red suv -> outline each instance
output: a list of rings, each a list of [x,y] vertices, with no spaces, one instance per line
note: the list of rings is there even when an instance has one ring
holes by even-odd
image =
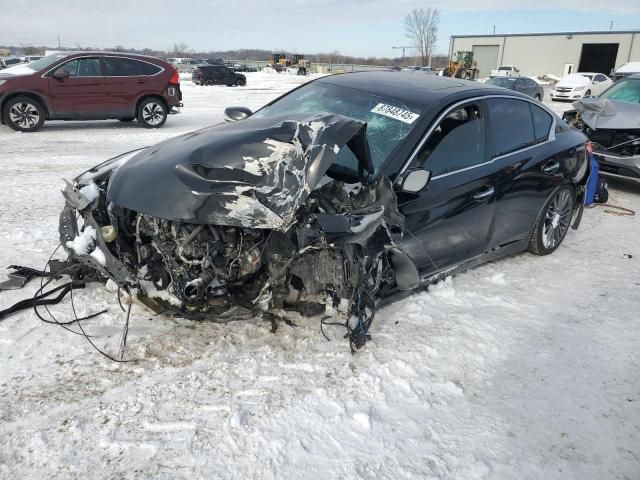
[[[130,121],[136,119],[140,125],[146,128],[160,128],[165,122],[168,114],[175,107],[182,106],[179,73],[172,65],[161,59],[139,55],[105,52],[64,52],[47,56],[31,63],[10,68],[0,72],[0,102],[1,122],[18,131],[34,131],[40,128],[46,120],[92,120],[115,119]]]

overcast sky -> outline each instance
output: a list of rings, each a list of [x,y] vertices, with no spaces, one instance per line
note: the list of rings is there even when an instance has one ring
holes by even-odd
[[[282,49],[307,53],[338,51],[343,55],[382,56],[400,56],[391,47],[411,44],[404,35],[403,17],[415,7],[437,7],[443,10],[437,50],[446,54],[450,34],[491,34],[495,25],[496,33],[608,30],[613,20],[615,30],[640,29],[640,0],[537,0],[533,2],[519,2],[515,0],[439,0],[430,2],[406,0],[166,0],[29,0],[21,2],[0,0],[0,44],[57,46],[59,34],[61,44],[68,47],[83,46],[106,48],[121,45],[138,48],[168,49],[176,42],[183,42],[195,50],[222,50],[242,48]]]

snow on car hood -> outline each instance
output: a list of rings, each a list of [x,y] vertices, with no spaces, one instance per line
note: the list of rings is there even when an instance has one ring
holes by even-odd
[[[574,108],[579,112],[584,123],[593,129],[636,129],[640,128],[640,104],[602,98],[591,98],[579,100],[573,103]]]
[[[15,76],[30,75],[34,73],[34,70],[30,68],[25,64],[19,64],[2,70],[0,75]]]
[[[571,75],[564,78],[557,83],[556,87],[571,87],[571,88],[579,86],[586,86],[590,84],[589,79],[581,75]]]
[[[291,223],[297,210],[334,162],[342,147],[348,144],[360,162],[361,171],[373,171],[366,138],[366,124],[340,115],[314,112],[275,117],[251,118],[237,122],[218,125],[173,138],[141,151],[114,171],[109,181],[107,201],[134,211],[169,220],[255,228],[286,229]]]

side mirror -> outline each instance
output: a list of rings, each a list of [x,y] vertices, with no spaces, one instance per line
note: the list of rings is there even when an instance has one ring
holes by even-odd
[[[417,193],[424,189],[428,183],[431,177],[431,173],[429,170],[421,169],[409,169],[402,174],[398,180],[399,190],[408,193]]]
[[[70,74],[69,73],[65,68],[60,68],[56,70],[55,71],[52,76],[57,79],[59,80],[63,80],[69,78]]]
[[[249,117],[253,112],[249,109],[245,107],[229,107],[224,110],[224,117],[225,121],[229,122],[233,122],[245,119]]]

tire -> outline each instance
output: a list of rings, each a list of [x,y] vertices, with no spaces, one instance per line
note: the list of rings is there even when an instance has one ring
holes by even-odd
[[[211,79],[206,79],[203,84],[203,85],[208,86],[213,86],[214,84],[213,80]]]
[[[7,125],[15,131],[26,132],[34,132],[41,128],[45,121],[45,111],[39,101],[27,96],[18,96],[7,101],[3,109],[2,117]]]
[[[455,71],[454,76],[456,78],[464,78],[466,74],[466,70],[464,67],[460,67]]]
[[[136,119],[134,118],[136,117],[125,117],[117,119],[122,122],[131,122]]]
[[[245,86],[246,84],[246,80],[241,78],[240,78],[235,81],[235,86]]]
[[[545,205],[540,216],[537,221],[530,238],[528,247],[528,251],[536,255],[542,256],[550,254],[555,251],[562,242],[570,226],[572,216],[575,202],[575,197],[573,189],[568,186],[562,186],[552,194],[550,198]]]
[[[163,100],[156,98],[146,98],[140,104],[137,113],[137,121],[142,127],[151,129],[154,128],[160,128],[166,122],[167,116],[167,108]]]

